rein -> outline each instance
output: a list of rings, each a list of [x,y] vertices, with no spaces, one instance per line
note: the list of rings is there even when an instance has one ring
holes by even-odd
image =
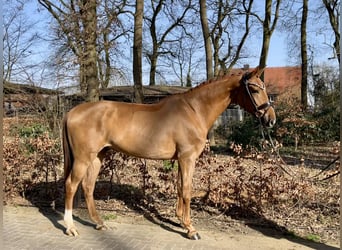
[[[340,159],[340,156],[338,156],[326,166],[318,173],[310,177],[305,178],[305,180],[310,181],[314,181],[319,182],[327,180],[339,174],[341,172],[339,171],[333,174],[322,179],[316,180],[312,180],[315,178],[319,176],[325,172],[327,170],[336,162]],[[279,151],[275,146],[271,136],[269,130],[266,129],[268,138],[272,147],[278,158],[282,164],[286,164],[286,163],[281,156],[280,157]],[[296,177],[293,172],[291,173],[284,168],[281,164],[277,164],[278,167],[291,177],[296,178]],[[264,127],[259,118],[259,122],[261,127],[261,131],[263,139],[265,139],[264,131]]]

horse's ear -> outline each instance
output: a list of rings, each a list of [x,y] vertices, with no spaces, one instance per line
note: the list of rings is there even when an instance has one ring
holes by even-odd
[[[251,76],[253,76],[260,77],[263,72],[265,68],[266,67],[260,68],[262,67],[258,66],[251,72]]]
[[[260,66],[257,66],[253,71],[245,73],[243,77],[244,80],[247,80],[253,77],[254,77],[254,76],[259,78],[263,72],[265,68],[261,68]]]

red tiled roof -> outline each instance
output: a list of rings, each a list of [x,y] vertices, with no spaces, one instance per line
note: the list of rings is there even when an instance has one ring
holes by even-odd
[[[299,90],[301,85],[301,67],[299,66],[295,66],[291,67],[269,67],[265,69],[264,74],[264,81],[266,85],[268,93],[275,94],[279,95],[282,94],[288,90],[293,89]]]
[[[285,66],[283,67],[266,67],[264,73],[264,81],[266,85],[267,91],[269,94],[276,95],[280,95],[286,92],[291,90],[300,95],[301,77],[301,66]],[[236,69],[232,69],[232,71],[240,71],[253,70],[245,66],[245,68]]]

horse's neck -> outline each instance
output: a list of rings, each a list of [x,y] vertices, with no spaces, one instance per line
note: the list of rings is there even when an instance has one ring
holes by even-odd
[[[197,89],[195,89],[193,95],[187,100],[195,106],[196,111],[205,121],[207,127],[209,130],[217,118],[227,107],[231,101],[231,92],[236,86],[237,79],[222,78],[222,79],[201,86]]]

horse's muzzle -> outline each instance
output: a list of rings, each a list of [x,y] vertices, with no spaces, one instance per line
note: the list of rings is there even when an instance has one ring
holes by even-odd
[[[267,128],[271,128],[275,125],[276,121],[276,117],[275,112],[273,107],[268,108],[267,110],[261,118],[261,120],[264,126],[269,127]]]

